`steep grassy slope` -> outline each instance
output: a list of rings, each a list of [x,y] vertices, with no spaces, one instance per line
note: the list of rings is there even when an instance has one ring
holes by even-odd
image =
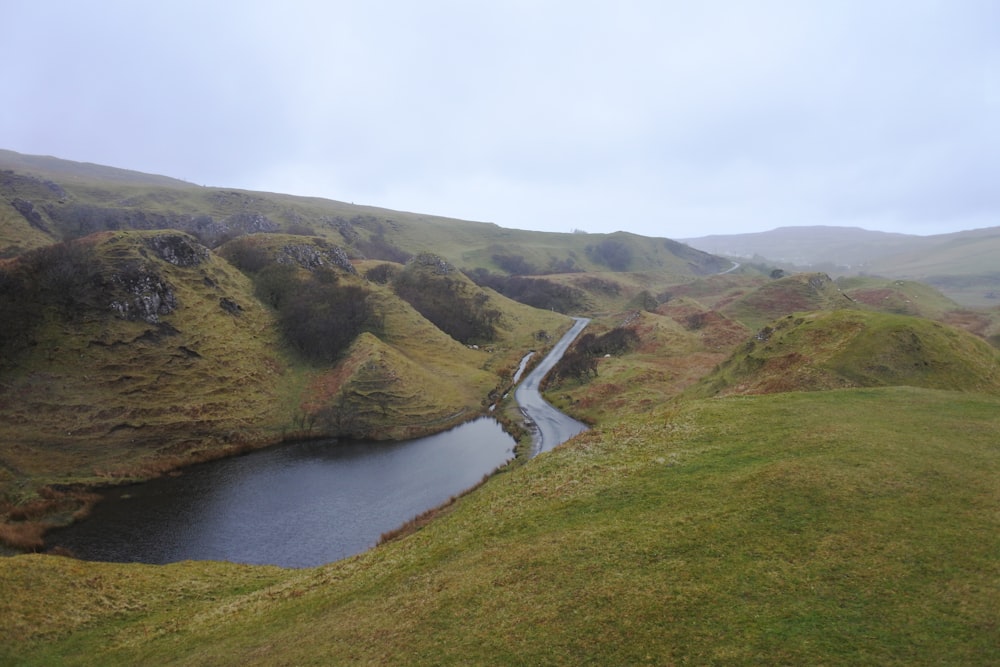
[[[211,439],[249,427],[266,432],[281,423],[278,398],[284,391],[288,363],[281,353],[271,313],[257,302],[246,277],[185,235],[168,232],[121,232],[104,234],[28,257],[10,272],[17,277],[22,270],[28,279],[25,289],[5,291],[5,304],[22,307],[21,317],[10,319],[5,330],[2,387],[5,441],[25,447],[50,447],[60,451],[65,444],[88,441],[119,445],[140,441],[134,448],[149,451],[183,431],[183,440]],[[103,468],[99,458],[93,466]]]
[[[365,280],[341,250],[319,238],[265,234],[260,274],[245,274],[186,234],[171,232],[102,232],[71,243],[48,246],[6,263],[0,272],[0,420],[0,541],[19,548],[36,548],[46,526],[63,523],[86,506],[85,486],[151,477],[172,468],[295,437],[344,435],[373,438],[401,438],[439,430],[481,412],[505,389],[521,356],[544,343],[540,331],[554,337],[571,323],[564,315],[537,310],[470,286],[470,297],[495,319],[489,349],[473,349],[441,330],[387,286]],[[350,329],[339,348],[322,348],[320,357],[310,345],[329,343],[345,312],[360,306],[366,306],[365,333]],[[273,308],[276,290],[295,309]]]
[[[698,385],[695,395],[752,394],[851,387],[892,386],[902,385],[966,391],[1000,392],[1000,353],[979,338],[946,325],[921,318],[850,310],[838,310],[787,316],[762,329]]]
[[[25,556],[0,560],[0,655],[11,664],[605,664],[995,664],[1000,658],[996,641],[1000,483],[1000,464],[995,439],[1000,400],[968,393],[892,388],[713,399],[620,419],[490,481],[424,530],[361,556],[313,570],[297,571],[191,563],[162,567],[85,563],[51,557]]]

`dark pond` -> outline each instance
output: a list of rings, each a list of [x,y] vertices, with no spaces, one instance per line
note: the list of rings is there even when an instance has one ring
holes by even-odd
[[[194,467],[177,476],[110,490],[88,519],[49,535],[49,547],[63,546],[82,559],[160,564],[190,559],[302,567],[315,566],[359,553],[375,545],[380,535],[469,488],[513,457],[514,440],[493,419],[481,418],[443,433],[412,441],[392,443],[313,441],[284,445]]]

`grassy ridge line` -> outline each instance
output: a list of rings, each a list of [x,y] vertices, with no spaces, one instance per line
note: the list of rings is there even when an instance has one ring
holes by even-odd
[[[205,563],[158,567],[93,564],[32,556],[0,560],[0,582],[8,594],[0,603],[0,654],[16,664],[343,664],[673,664],[995,664],[1000,658],[996,637],[1000,539],[1000,453],[994,445],[1000,399],[990,396],[905,388],[798,393],[697,401],[650,414],[631,414],[494,479],[461,500],[450,514],[415,534],[355,558],[312,570],[287,572]]]
[[[304,233],[319,236],[334,244],[350,246],[354,257],[372,256],[373,240],[408,254],[428,252],[440,255],[462,269],[486,268],[494,272],[501,269],[494,256],[522,256],[534,271],[562,270],[650,270],[685,276],[722,270],[729,262],[664,238],[654,239],[623,232],[608,234],[554,233],[509,229],[493,224],[359,205],[314,197],[197,186],[173,179],[112,168],[0,151],[0,171],[13,170],[7,179],[0,178],[0,258],[110,227],[175,228],[206,236],[202,239],[208,246],[240,234],[268,231]],[[10,204],[15,198],[31,205],[29,216],[38,216],[34,227]]]

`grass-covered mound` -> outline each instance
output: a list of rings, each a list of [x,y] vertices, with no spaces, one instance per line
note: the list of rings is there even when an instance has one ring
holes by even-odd
[[[45,527],[64,523],[87,506],[89,486],[148,478],[183,465],[227,455],[290,438],[346,435],[396,439],[439,430],[476,415],[504,390],[522,355],[568,328],[570,319],[555,313],[533,309],[463,283],[476,291],[467,300],[491,315],[490,349],[473,349],[444,332],[396,294],[392,286],[368,280],[357,271],[342,249],[319,238],[276,234],[249,235],[251,242],[213,252],[188,234],[169,230],[102,232],[74,241],[44,247],[0,264],[0,494],[0,547],[39,548]]]
[[[77,446],[86,440],[93,469],[106,467],[98,452],[113,444],[148,453],[181,430],[193,441],[238,432],[253,422],[258,430],[277,426],[278,399],[288,366],[280,351],[272,314],[255,299],[248,279],[188,236],[174,232],[119,232],[96,235],[73,243],[49,247],[9,263],[4,269],[2,307],[12,311],[4,329],[0,392],[4,441],[19,445],[3,450],[8,464],[22,467],[9,459],[34,447],[47,447],[54,466],[60,457],[73,456]]]
[[[851,310],[838,310],[789,315],[764,327],[692,390],[694,395],[758,394],[788,391],[902,385],[963,391],[1000,392],[1000,354],[982,339],[944,324],[916,317]]]
[[[726,316],[741,322],[753,330],[757,330],[768,322],[794,312],[835,309],[854,307],[854,302],[846,296],[841,291],[828,275],[821,273],[800,273],[774,280],[765,284],[726,304],[721,310]]]
[[[869,277],[838,278],[837,284],[856,302],[877,311],[919,316],[939,321],[965,330],[985,339],[996,347],[1000,347],[1000,308],[966,308],[936,289],[920,282]]]
[[[359,438],[392,438],[401,439],[446,426],[476,413],[461,389],[473,394],[478,385],[490,380],[489,373],[472,371],[466,366],[466,374],[482,376],[468,378],[468,383],[450,382],[441,377],[440,371],[412,361],[399,350],[369,333],[363,333],[353,343],[342,361],[329,371],[316,375],[307,388],[303,409],[310,426]]]
[[[960,305],[933,288],[919,282],[870,277],[842,277],[837,280],[837,284],[845,294],[858,303],[880,312],[918,316],[938,320],[944,319],[950,312],[963,309]]]
[[[996,637],[1000,539],[1000,454],[995,446],[1000,400],[993,396],[910,388],[882,388],[711,399],[639,415],[622,410],[617,422],[581,435],[565,446],[492,479],[423,530],[357,557],[312,570],[292,571],[202,563],[155,566],[94,564],[41,556],[0,559],[0,657],[9,664],[636,664],[995,664],[1000,658]]]

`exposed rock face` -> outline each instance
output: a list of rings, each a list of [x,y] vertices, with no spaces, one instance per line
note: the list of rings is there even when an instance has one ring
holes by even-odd
[[[221,297],[219,301],[220,307],[225,311],[235,316],[240,316],[244,309],[235,301],[227,297]]]
[[[356,274],[356,269],[351,263],[347,254],[340,246],[317,247],[315,244],[289,244],[282,247],[281,254],[275,260],[280,263],[295,263],[309,270],[313,270],[329,266],[333,266],[351,274]]]
[[[439,256],[429,253],[422,253],[415,258],[414,262],[420,265],[431,267],[436,275],[448,275],[455,269],[449,263]]]
[[[267,232],[274,232],[280,230],[280,225],[271,220],[266,216],[258,212],[242,212],[233,215],[226,219],[223,224],[226,229],[244,234]]]
[[[829,276],[825,274],[818,274],[809,278],[809,283],[812,287],[816,289],[820,289],[829,284],[833,282]]]
[[[209,250],[186,235],[178,234],[163,234],[150,237],[145,240],[145,245],[160,258],[176,266],[188,267],[200,264],[208,258]]]
[[[45,224],[42,217],[32,202],[16,197],[10,200],[11,205],[25,218],[30,225],[48,234],[49,230]]]
[[[124,293],[123,297],[112,301],[108,306],[122,318],[131,321],[141,320],[151,324],[158,324],[160,316],[169,314],[177,308],[177,301],[173,286],[149,267],[133,266],[114,274],[111,279],[113,284]]]

